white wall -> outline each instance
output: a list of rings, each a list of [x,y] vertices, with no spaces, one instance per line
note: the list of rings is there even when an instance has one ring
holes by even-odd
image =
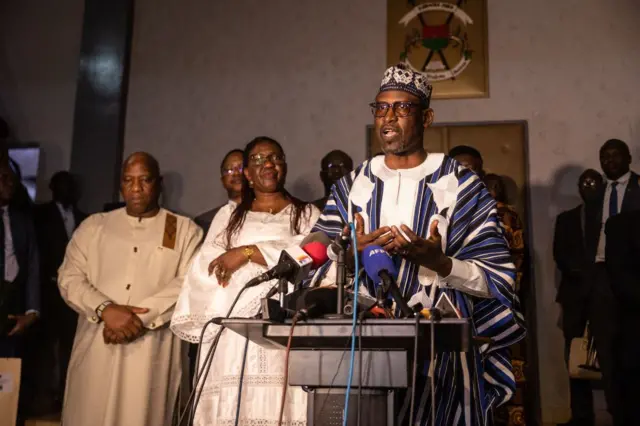
[[[5,0],[0,3],[0,115],[6,118],[18,141],[38,142],[42,147],[37,199],[42,200],[49,199],[48,180],[55,171],[69,168],[71,148],[75,96],[84,2],[80,0]]]
[[[321,1],[261,0],[207,1],[137,0],[125,148],[127,152],[146,150],[157,156],[168,177],[168,205],[194,215],[223,201],[224,195],[219,191],[218,166],[224,151],[241,146],[255,136],[267,134],[283,142],[290,161],[289,185],[294,193],[312,198],[322,193],[317,173],[321,156],[331,149],[342,148],[359,161],[364,159],[365,126],[372,121],[367,104],[374,96],[385,65],[386,2],[382,0],[329,0]],[[522,119],[529,121],[529,160],[532,207],[532,236],[536,278],[543,415],[545,421],[564,420],[568,403],[568,389],[563,363],[562,336],[557,327],[558,309],[554,302],[555,269],[551,256],[553,218],[559,211],[576,203],[575,183],[582,168],[598,166],[597,148],[608,138],[615,137],[628,141],[639,157],[640,103],[637,80],[640,73],[639,19],[640,3],[636,0],[489,0],[490,99],[435,101],[436,121],[456,122]]]

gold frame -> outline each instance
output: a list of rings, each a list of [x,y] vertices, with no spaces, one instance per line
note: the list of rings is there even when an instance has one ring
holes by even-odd
[[[444,0],[438,1],[420,0],[412,2],[408,0],[387,0],[387,67],[406,60],[415,69],[421,70],[427,65],[427,73],[431,74],[431,82],[433,89],[432,99],[484,98],[489,96],[488,39],[487,35],[488,19],[487,0]],[[453,79],[438,80],[446,75],[460,71]],[[430,50],[424,43],[440,46]],[[426,22],[429,16],[433,16],[432,21]],[[424,36],[429,30],[430,38]],[[439,69],[440,63],[445,69]],[[442,43],[446,43],[446,47],[442,47]],[[455,61],[455,65],[448,64]]]

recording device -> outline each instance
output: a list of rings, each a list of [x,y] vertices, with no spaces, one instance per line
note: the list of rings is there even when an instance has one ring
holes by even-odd
[[[304,320],[318,318],[327,318],[334,317],[337,310],[337,288],[333,287],[324,287],[320,288],[308,288],[295,291],[285,297],[285,307],[282,309],[277,299],[263,298],[261,302],[262,310],[261,318],[275,322],[283,322],[287,319],[292,319],[297,312],[301,311],[300,320]],[[359,313],[364,314],[372,311],[375,306],[375,300],[369,297],[358,295],[358,309]],[[347,291],[347,301],[344,308],[346,314],[351,315],[353,307],[353,292]],[[378,317],[385,313],[376,311],[372,315],[368,315],[364,317]]]
[[[376,245],[372,245],[365,248],[362,254],[362,262],[367,275],[376,285],[382,287],[382,292],[381,296],[391,295],[401,312],[402,317],[409,317],[414,314],[412,310],[402,296],[395,280],[398,274],[392,259],[386,251],[381,247]]]
[[[452,302],[446,293],[442,293],[435,306],[442,313],[442,317],[447,318],[462,318],[462,314],[458,309]]]
[[[316,318],[336,312],[337,308],[336,288],[316,288],[316,289],[307,289],[296,301],[296,308],[298,319],[301,320]]]
[[[277,300],[262,298],[262,318],[275,322],[283,322],[287,319],[305,320],[320,317],[326,314],[334,313],[337,307],[336,302],[336,288],[310,288],[298,290],[287,296],[284,307],[281,307]]]

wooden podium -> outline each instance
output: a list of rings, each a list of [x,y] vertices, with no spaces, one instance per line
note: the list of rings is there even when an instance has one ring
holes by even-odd
[[[17,418],[19,396],[20,388],[21,366],[21,360],[17,358],[0,358],[0,414],[0,426],[15,426]]]
[[[357,325],[355,334],[362,339],[355,344],[362,347],[362,353],[355,353],[351,393],[347,425],[356,425],[357,416],[358,388],[361,384],[361,424],[371,426],[395,426],[394,391],[410,387],[416,326],[416,319],[368,319]],[[349,356],[352,328],[352,321],[348,319],[319,319],[296,324],[293,333],[289,369],[289,385],[303,387],[308,393],[308,426],[341,426],[350,364]],[[282,350],[286,348],[291,326],[291,322],[277,323],[256,319],[231,319],[222,320],[222,325],[263,347]],[[436,352],[468,352],[471,346],[471,327],[468,319],[443,319],[434,323],[434,347]],[[417,327],[418,339],[418,359],[427,359],[431,351],[431,320],[421,319]]]

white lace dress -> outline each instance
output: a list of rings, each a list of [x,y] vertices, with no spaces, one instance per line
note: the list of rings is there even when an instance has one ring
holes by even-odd
[[[230,204],[223,207],[214,218],[207,236],[199,252],[195,257],[186,278],[175,309],[171,324],[172,331],[184,340],[197,343],[204,323],[212,318],[225,316],[232,302],[245,283],[267,269],[259,265],[249,263],[234,273],[226,289],[219,286],[214,274],[208,275],[208,266],[211,261],[226,251],[224,233],[234,207]],[[196,412],[194,426],[226,426],[235,424],[239,381],[246,339],[229,330],[223,330]],[[277,426],[284,378],[284,351],[264,349],[249,341],[247,352],[238,425],[244,426]],[[293,207],[289,206],[278,214],[249,212],[240,231],[231,243],[233,247],[255,244],[261,252],[270,268],[277,263],[282,249],[299,244],[309,232],[320,214],[319,210],[311,205],[307,221],[303,220],[300,234],[294,236],[290,224]],[[307,395],[300,387],[290,387],[287,393],[283,424],[289,426],[305,426],[307,414]],[[276,282],[272,281],[247,290],[241,296],[232,313],[231,317],[251,317],[258,312],[261,299]],[[220,326],[209,325],[201,345],[200,366]]]

